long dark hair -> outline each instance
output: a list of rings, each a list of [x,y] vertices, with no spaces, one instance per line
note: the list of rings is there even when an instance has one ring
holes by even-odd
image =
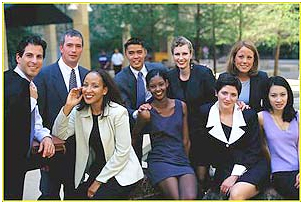
[[[98,70],[92,70],[87,73],[84,78],[90,73],[94,73],[98,74],[101,78],[103,82],[103,85],[108,88],[108,91],[106,95],[104,95],[102,104],[101,105],[101,110],[105,110],[104,109],[106,105],[110,105],[110,102],[113,102],[123,105],[122,98],[119,90],[116,84],[112,78],[105,70],[101,69],[96,69]],[[79,111],[86,107],[90,106],[89,105],[85,103],[84,99],[82,99],[79,106],[77,110]],[[103,112],[102,115],[103,117]]]
[[[284,87],[287,91],[287,97],[288,95],[287,102],[287,103],[283,111],[282,118],[284,122],[291,122],[295,117],[297,121],[296,112],[293,106],[294,97],[293,99],[293,93],[289,84],[283,77],[279,76],[274,76],[269,78],[266,89],[265,88],[264,105],[265,110],[270,111],[274,110],[270,104],[269,97],[269,92],[271,87],[275,85]]]

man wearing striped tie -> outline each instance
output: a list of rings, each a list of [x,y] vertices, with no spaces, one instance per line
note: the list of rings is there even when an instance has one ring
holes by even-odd
[[[133,128],[137,117],[138,111],[139,106],[145,103],[151,99],[151,94],[146,88],[146,84],[145,77],[150,70],[155,69],[161,69],[166,71],[168,70],[165,66],[161,66],[156,63],[146,63],[145,58],[147,54],[147,50],[142,39],[136,38],[130,38],[124,45],[125,51],[125,55],[129,62],[129,66],[124,68],[116,75],[114,79],[118,86],[121,92],[122,98],[128,111],[129,115],[131,128]],[[133,146],[139,160],[141,163],[142,157],[142,150],[143,134],[138,139]]]
[[[38,100],[39,108],[45,126],[51,130],[57,115],[66,101],[67,96],[70,90],[73,88],[82,86],[83,79],[88,71],[87,69],[79,65],[79,61],[83,50],[84,42],[82,34],[78,31],[74,29],[70,29],[61,34],[60,45],[60,49],[61,57],[55,62],[47,66],[43,67],[41,71],[34,80],[37,87],[39,96]],[[41,179],[39,188],[42,194],[40,195],[39,200],[48,200],[52,199],[60,200],[60,194],[61,184],[63,184],[64,198],[62,199],[69,199],[73,195],[74,185],[74,177],[73,179],[75,160],[75,141],[74,137],[70,137],[65,143],[66,149],[66,154],[56,156],[49,164],[46,168],[41,169]]]
[[[4,118],[4,200],[22,200],[25,174],[30,167],[29,162],[30,153],[33,139],[37,139],[40,143],[38,152],[41,152],[43,157],[52,157],[55,153],[55,148],[53,144],[49,129],[43,127],[42,122],[37,103],[38,96],[36,87],[33,81],[34,77],[39,73],[42,67],[44,57],[45,57],[46,42],[38,36],[31,36],[23,39],[18,45],[16,53],[16,59],[17,65],[15,69],[10,69],[4,73],[4,111],[5,109]]]

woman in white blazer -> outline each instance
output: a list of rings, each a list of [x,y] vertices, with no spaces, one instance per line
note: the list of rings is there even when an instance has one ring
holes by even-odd
[[[93,71],[88,72],[84,79],[83,87],[72,89],[67,98],[66,103],[61,110],[56,119],[53,128],[53,134],[64,140],[75,134],[76,138],[75,186],[76,188],[75,199],[127,199],[129,194],[136,184],[143,176],[143,172],[139,162],[131,145],[131,137],[129,123],[128,112],[121,104],[121,99],[120,94],[115,84],[109,75],[103,70]]]

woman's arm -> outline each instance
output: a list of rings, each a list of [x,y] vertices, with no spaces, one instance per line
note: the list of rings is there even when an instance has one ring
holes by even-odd
[[[260,130],[260,136],[262,152],[263,152],[269,164],[270,162],[270,154],[267,143],[265,134],[264,129],[264,124],[263,113],[262,111],[257,113],[258,115],[258,119]]]
[[[67,97],[65,105],[62,108],[56,118],[52,129],[52,134],[64,140],[73,135],[74,135],[75,131],[75,111],[76,110],[72,111],[75,106],[80,103],[80,102],[82,98],[81,92],[81,88],[73,88],[69,93]]]
[[[189,156],[189,152],[191,144],[190,142],[189,135],[188,125],[187,114],[188,116],[187,111],[187,107],[185,103],[183,102],[182,101],[183,117],[183,142],[185,150],[187,156]]]
[[[144,104],[140,106],[138,112],[138,116],[135,124],[132,131],[132,143],[133,145],[136,144],[137,138],[142,134],[140,134],[142,130],[145,126],[150,120],[150,110],[151,108],[150,104]]]

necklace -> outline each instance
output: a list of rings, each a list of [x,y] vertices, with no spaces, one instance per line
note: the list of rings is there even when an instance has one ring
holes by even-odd
[[[272,115],[273,118],[275,123],[279,128],[280,129],[283,131],[286,131],[288,129],[289,125],[289,123],[283,121],[282,118],[279,117],[278,119],[276,116]]]

